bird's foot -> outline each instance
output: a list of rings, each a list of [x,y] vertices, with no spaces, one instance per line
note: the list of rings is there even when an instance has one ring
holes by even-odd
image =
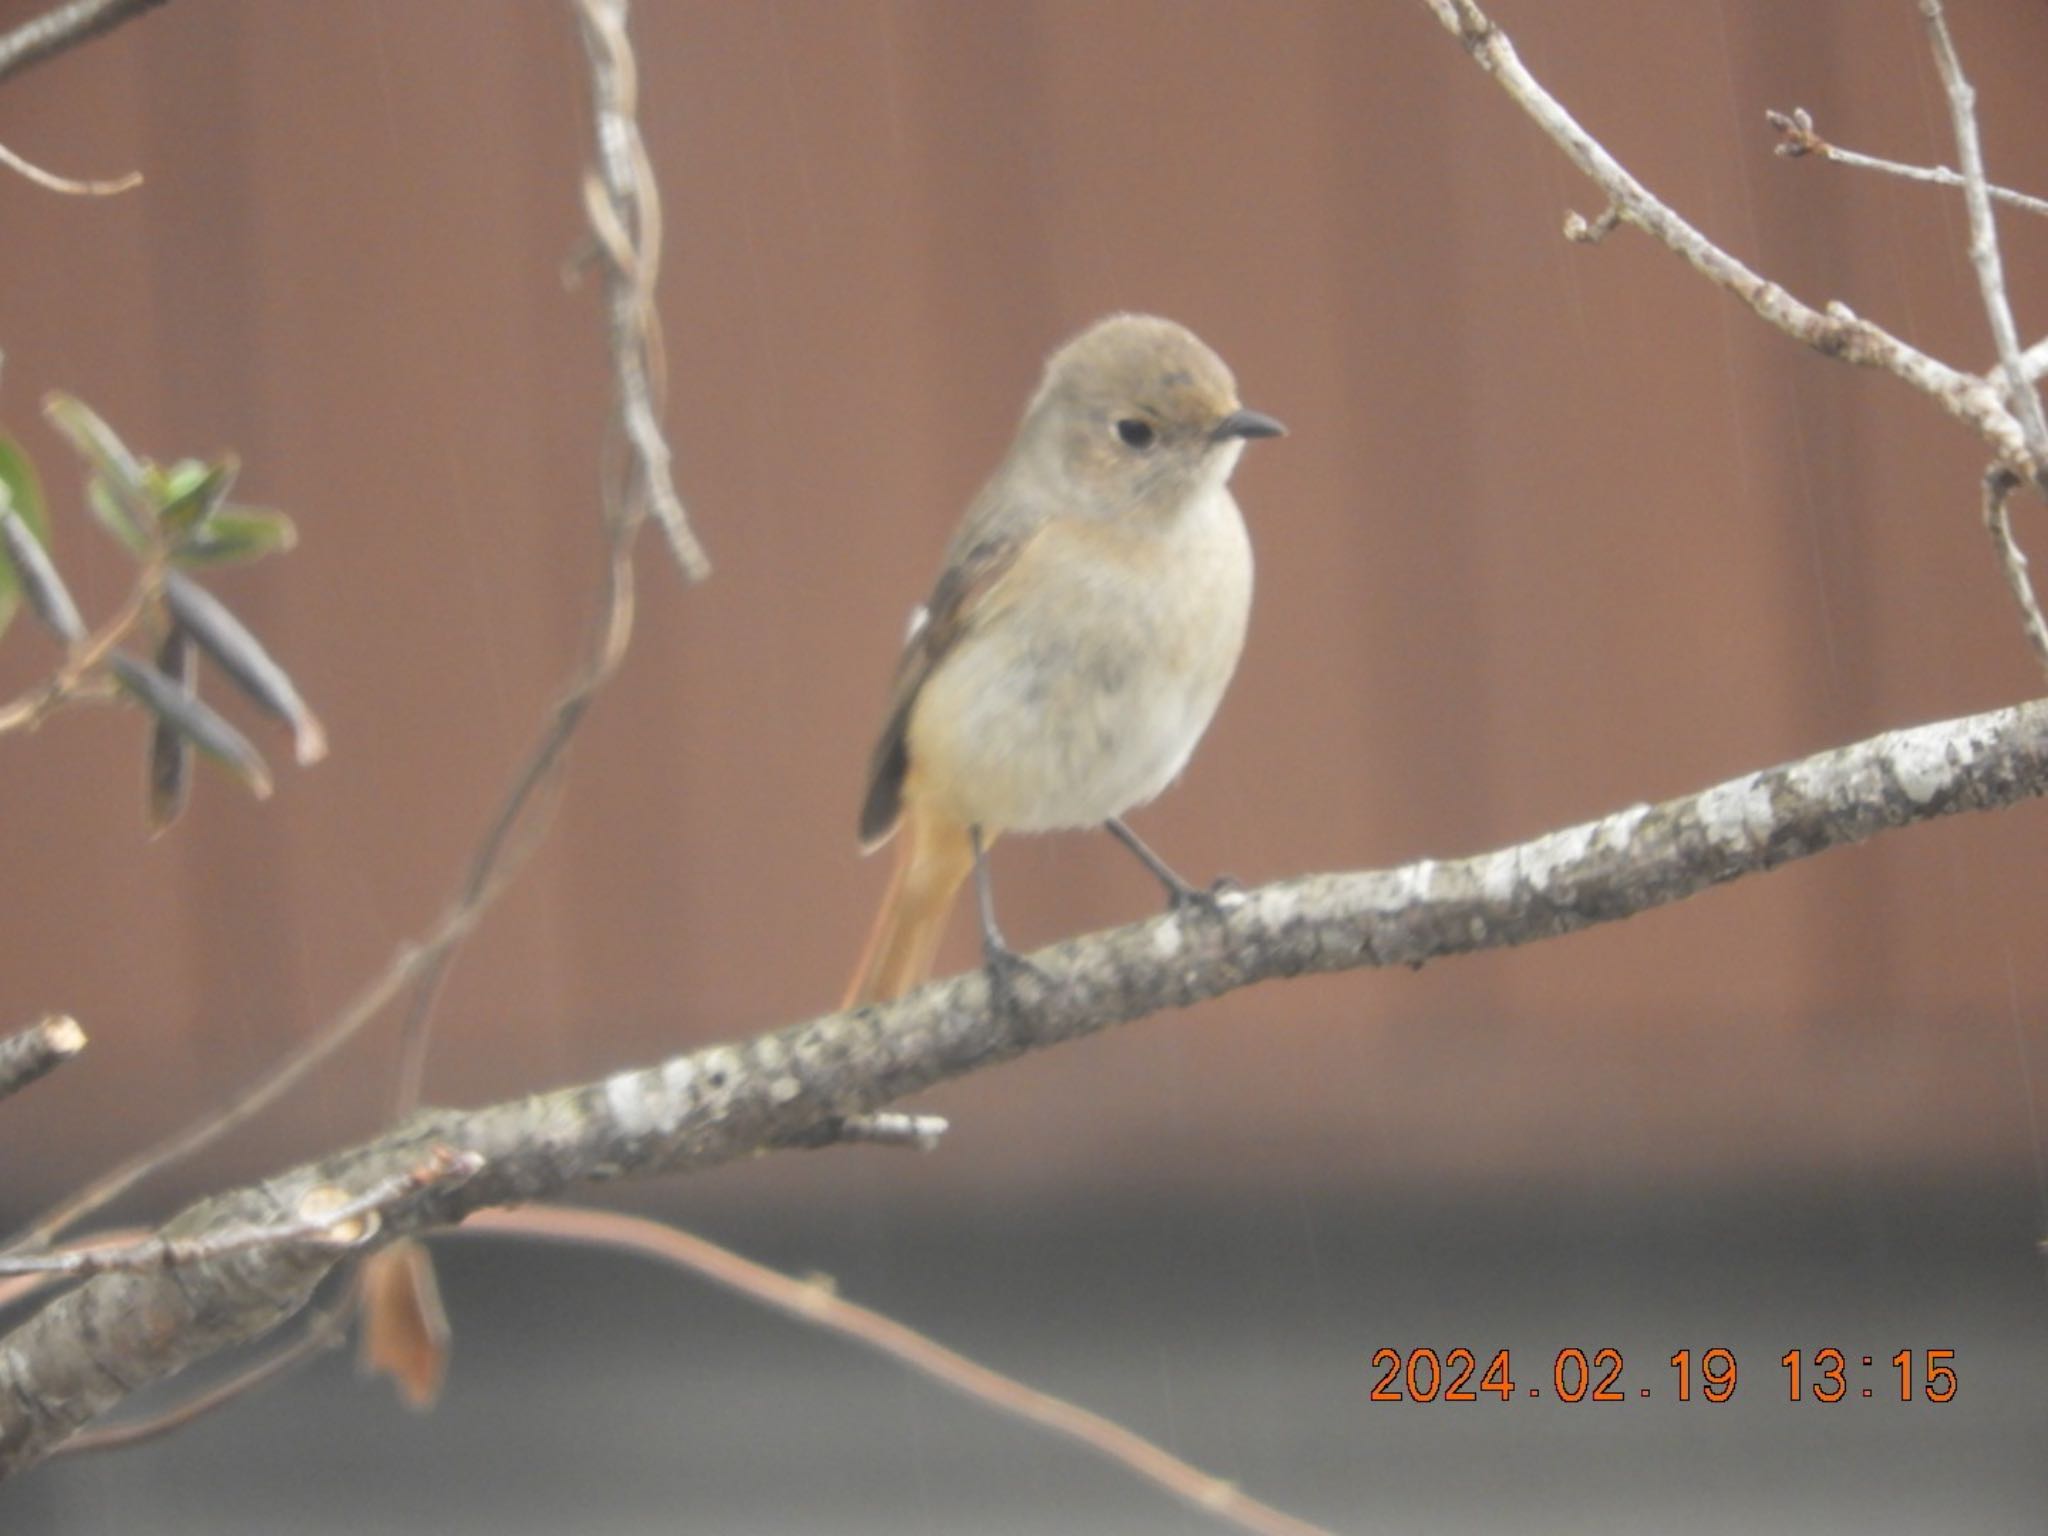
[[[1144,843],[1121,819],[1112,817],[1104,826],[1146,867],[1167,893],[1169,913],[1178,915],[1192,908],[1219,922],[1227,921],[1227,908],[1243,889],[1232,877],[1222,876],[1208,889],[1192,886]]]
[[[1168,886],[1168,912],[1179,915],[1192,910],[1220,923],[1227,923],[1230,910],[1242,902],[1244,895],[1243,886],[1236,878],[1226,874],[1219,877],[1207,888],[1193,886],[1177,877]]]
[[[1030,985],[1041,991],[1051,986],[1051,978],[1041,968],[1008,946],[999,933],[983,933],[983,959],[991,1002],[997,1012],[1006,1015],[1015,1015],[1022,1003],[1018,983],[1027,979]]]

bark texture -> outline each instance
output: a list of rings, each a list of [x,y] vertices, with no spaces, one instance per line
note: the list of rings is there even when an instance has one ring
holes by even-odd
[[[928,986],[893,1004],[827,1015],[739,1044],[709,1047],[651,1067],[471,1111],[425,1111],[388,1135],[189,1208],[163,1230],[181,1240],[236,1226],[290,1224],[317,1188],[360,1194],[455,1152],[480,1158],[479,1170],[456,1186],[428,1186],[384,1209],[380,1240],[447,1224],[487,1206],[547,1197],[587,1181],[698,1170],[762,1150],[830,1142],[834,1125],[940,1082],[1127,1021],[1278,977],[1425,961],[1559,935],[1677,901],[1707,887],[1946,814],[2003,807],[2048,793],[2048,700],[1889,734],[1469,858],[1422,861],[1389,871],[1310,875],[1253,889],[1230,901],[1223,915],[1171,914],[1039,950],[1012,983],[1014,1007],[993,1010],[985,976],[973,972]],[[298,1309],[341,1256],[332,1247],[280,1243],[182,1267],[103,1275],[70,1291],[0,1340],[0,1477],[22,1469],[127,1395],[223,1348],[262,1335]]]

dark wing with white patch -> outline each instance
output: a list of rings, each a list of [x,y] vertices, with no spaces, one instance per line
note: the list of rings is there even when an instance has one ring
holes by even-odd
[[[1015,563],[1029,537],[1022,539],[994,535],[970,545],[942,574],[927,605],[924,621],[911,634],[897,668],[886,724],[873,750],[859,824],[862,848],[871,849],[886,840],[900,816],[902,788],[909,768],[907,730],[911,711],[927,678],[972,626],[977,611]]]

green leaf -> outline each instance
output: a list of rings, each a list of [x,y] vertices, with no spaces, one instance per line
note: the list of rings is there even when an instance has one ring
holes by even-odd
[[[85,461],[92,474],[87,497],[96,515],[123,544],[138,555],[147,551],[155,508],[145,465],[132,454],[103,420],[76,398],[53,391],[44,400],[45,416]]]
[[[47,548],[49,535],[42,489],[32,461],[12,437],[0,432],[0,486],[4,486],[11,506],[23,517],[42,544]]]
[[[272,794],[273,782],[268,766],[245,737],[201,700],[185,693],[182,678],[171,679],[126,653],[117,650],[109,657],[109,666],[118,683],[156,717],[190,740],[201,752],[227,766],[259,800]]]
[[[327,751],[325,732],[287,674],[250,630],[217,598],[188,577],[172,571],[165,576],[164,599],[177,626],[187,632],[240,689],[269,714],[287,723],[293,731],[297,763],[304,767],[318,761]]]
[[[31,460],[11,437],[0,433],[0,512],[10,507],[27,523],[39,542],[47,548],[48,534],[40,484]],[[0,561],[0,635],[4,635],[20,605],[20,590],[11,565]]]
[[[148,554],[147,542],[121,501],[99,476],[93,474],[88,480],[86,491],[87,502],[97,521],[139,560]]]
[[[70,648],[83,643],[86,633],[82,617],[53,563],[27,523],[10,507],[0,508],[0,545],[20,592],[36,616]]]
[[[144,466],[145,483],[159,506],[190,490],[204,479],[211,467],[202,460],[183,458],[166,467],[150,462]]]
[[[285,513],[229,503],[219,508],[194,529],[173,551],[173,559],[178,565],[190,567],[243,562],[293,548],[297,541],[296,527]]]
[[[239,460],[230,453],[211,466],[192,461],[181,461],[164,477],[167,494],[161,504],[159,522],[173,549],[198,530],[221,508],[239,470]]]
[[[188,736],[159,716],[152,725],[149,755],[147,821],[151,837],[160,836],[179,818],[189,800],[192,750]],[[155,670],[189,700],[196,695],[198,651],[184,631],[174,625],[169,628],[155,658]]]

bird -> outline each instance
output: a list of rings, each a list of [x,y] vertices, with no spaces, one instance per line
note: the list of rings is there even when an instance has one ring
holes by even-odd
[[[1280,421],[1242,405],[1231,369],[1188,328],[1159,316],[1119,313],[1100,320],[1052,352],[1007,454],[962,516],[928,600],[913,616],[869,765],[858,828],[864,853],[896,841],[891,877],[842,1007],[890,1001],[928,978],[953,901],[970,871],[976,876],[983,955],[995,984],[1023,965],[996,925],[987,853],[998,835],[1105,827],[1152,871],[1176,909],[1215,897],[1185,882],[1122,821],[1176,779],[1211,722],[1243,649],[1253,588],[1252,546],[1228,482],[1248,439],[1284,436]]]

